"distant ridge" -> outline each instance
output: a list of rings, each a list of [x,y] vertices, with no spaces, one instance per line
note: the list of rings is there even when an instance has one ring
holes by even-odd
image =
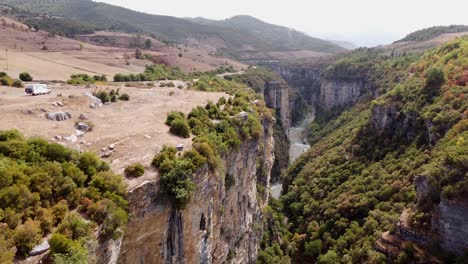
[[[409,34],[407,36],[400,40],[393,42],[396,43],[408,41],[424,41],[429,40],[443,34],[453,33],[468,32],[468,26],[464,25],[451,25],[449,26],[435,26],[416,31]]]
[[[174,42],[207,48],[218,54],[239,59],[247,54],[251,57],[262,56],[266,52],[286,52],[303,50],[331,54],[346,50],[338,45],[321,39],[311,37],[298,31],[270,24],[249,16],[238,16],[222,21],[215,21],[202,18],[188,19],[177,18],[168,16],[152,15],[112,5],[85,0],[0,0],[0,4],[7,5],[16,9],[53,16],[62,17],[92,24],[99,30],[108,30],[151,35],[165,42]]]

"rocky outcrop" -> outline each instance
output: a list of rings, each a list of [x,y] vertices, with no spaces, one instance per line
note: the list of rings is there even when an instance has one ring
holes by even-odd
[[[423,132],[421,129],[421,124],[418,123],[418,116],[416,112],[402,112],[398,106],[390,104],[385,104],[383,105],[375,105],[372,110],[371,125],[374,131],[379,134],[386,134],[391,135],[395,138],[396,137],[403,137],[405,141],[409,142],[413,141],[416,137],[418,133]]]
[[[441,243],[442,248],[450,252],[454,252],[460,254],[464,254],[468,249],[468,222],[468,199],[467,197],[454,200],[449,200],[443,197],[440,197],[440,201],[432,210],[431,228],[432,234],[436,236]],[[418,204],[424,201],[433,191],[427,176],[421,175],[414,178],[413,184],[415,185],[418,199]],[[415,231],[409,230],[410,233]]]
[[[335,107],[338,107],[357,103],[366,90],[365,83],[362,81],[353,81],[334,79],[321,79],[320,96],[320,107],[324,110],[330,110]]]
[[[436,207],[433,214],[432,223],[432,228],[438,235],[440,239],[442,247],[446,250],[451,252],[455,252],[459,254],[464,254],[468,249],[468,198],[457,200],[449,200],[442,198],[440,203]]]
[[[194,175],[193,180],[196,185],[196,190],[191,201],[184,210],[175,210],[160,192],[158,181],[147,182],[128,193],[130,219],[122,243],[118,263],[136,263],[140,264],[155,263],[251,263],[256,259],[259,242],[262,236],[262,208],[268,201],[268,197],[257,194],[257,183],[269,188],[270,177],[269,173],[274,160],[274,145],[272,124],[264,122],[264,136],[262,140],[244,142],[239,149],[231,152],[222,157],[223,163],[214,173],[207,168],[202,168]],[[224,182],[225,175],[231,175],[234,179],[234,185],[228,189]],[[259,159],[263,160],[261,170],[268,172],[258,179],[257,168]]]
[[[51,113],[47,113],[46,118],[50,120],[57,121],[63,121],[71,118],[73,116],[70,113],[66,112],[49,112]]]
[[[289,103],[289,88],[284,82],[280,81],[271,81],[266,83],[264,92],[264,96],[267,107],[271,108],[275,110],[280,121],[282,126],[286,133],[289,130],[290,126],[291,115]]]

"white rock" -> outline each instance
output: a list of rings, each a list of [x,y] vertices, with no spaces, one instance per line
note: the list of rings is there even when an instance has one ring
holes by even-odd
[[[76,130],[75,133],[76,136],[79,137],[83,137],[85,133],[85,132],[80,130]]]
[[[45,240],[40,244],[35,246],[29,253],[30,256],[38,255],[46,251],[50,248],[50,246],[47,240]]]
[[[111,144],[111,146],[110,144],[108,148],[111,150],[114,150],[116,148],[115,144]]]
[[[74,134],[70,135],[72,136],[66,137],[65,136],[65,140],[71,142],[76,142],[78,140],[76,135]]]

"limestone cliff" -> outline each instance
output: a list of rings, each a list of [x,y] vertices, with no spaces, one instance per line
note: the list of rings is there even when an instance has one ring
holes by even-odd
[[[289,99],[290,101],[291,123],[296,124],[303,120],[311,109],[318,105],[319,105],[321,80],[321,67],[316,67],[302,66],[288,65],[272,64],[267,66],[269,67],[281,75],[281,76],[286,82],[290,88],[290,94]]]
[[[269,187],[270,173],[274,160],[273,124],[264,121],[264,135],[262,139],[257,141],[244,142],[239,150],[235,150],[222,157],[223,163],[220,169],[213,172],[206,167],[201,169],[194,175],[193,180],[196,185],[196,191],[186,209],[180,211],[173,208],[160,192],[158,181],[147,182],[128,193],[130,218],[122,243],[117,263],[136,263],[140,264],[153,263],[251,263],[256,259],[258,246],[262,233],[262,207],[268,202],[268,193],[263,194],[257,190],[257,184]],[[233,177],[235,183],[231,186],[225,185],[225,177]],[[263,172],[260,176],[257,170]]]
[[[271,81],[266,83],[264,91],[264,96],[267,107],[275,109],[281,125],[287,134],[288,129],[289,131],[291,118],[290,119],[291,112],[290,108],[289,89],[287,85],[282,81]]]
[[[468,249],[468,199],[454,200],[449,200],[442,198],[440,203],[435,208],[432,219],[432,228],[438,235],[442,243],[441,244],[445,250],[455,252],[459,254],[464,254]]]
[[[432,210],[431,229],[431,233],[436,236],[441,243],[442,248],[450,252],[455,252],[462,255],[468,248],[468,240],[466,239],[468,236],[468,199],[462,197],[450,200],[444,197],[440,197],[440,202],[434,206]],[[419,203],[431,195],[432,189],[429,183],[428,177],[420,174],[413,182],[416,188],[418,200]]]
[[[359,81],[353,80],[354,81],[335,79],[322,79],[321,83],[320,92],[320,105],[321,109],[326,110],[330,110],[335,107],[350,105],[357,103],[365,91],[365,84],[363,81]]]

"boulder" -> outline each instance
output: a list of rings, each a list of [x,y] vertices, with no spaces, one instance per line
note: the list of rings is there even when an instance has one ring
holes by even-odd
[[[111,150],[115,150],[116,147],[115,144],[111,144],[111,146],[110,144],[108,148]]]
[[[26,113],[30,115],[34,113],[35,109],[31,108],[30,108],[26,110]]]
[[[73,116],[70,113],[66,112],[50,112],[46,114],[47,119],[55,121],[63,121],[71,118]]]
[[[47,240],[45,240],[40,244],[35,246],[29,253],[30,256],[33,256],[41,254],[46,251],[50,248],[50,246]]]
[[[81,131],[86,132],[90,130],[89,124],[88,126],[86,123],[81,122],[77,124],[76,127],[79,131]]]
[[[93,95],[93,94],[89,92],[85,92],[84,95],[90,99],[91,99],[92,102],[90,103],[90,107],[94,109],[102,106],[103,104],[101,100]]]
[[[113,153],[113,151],[107,151],[101,154],[101,158],[106,158],[110,157]]]
[[[88,120],[88,117],[86,115],[82,114],[80,114],[79,119],[84,120]]]
[[[59,135],[55,136],[55,140],[56,139],[60,141],[63,140],[63,137]]]

